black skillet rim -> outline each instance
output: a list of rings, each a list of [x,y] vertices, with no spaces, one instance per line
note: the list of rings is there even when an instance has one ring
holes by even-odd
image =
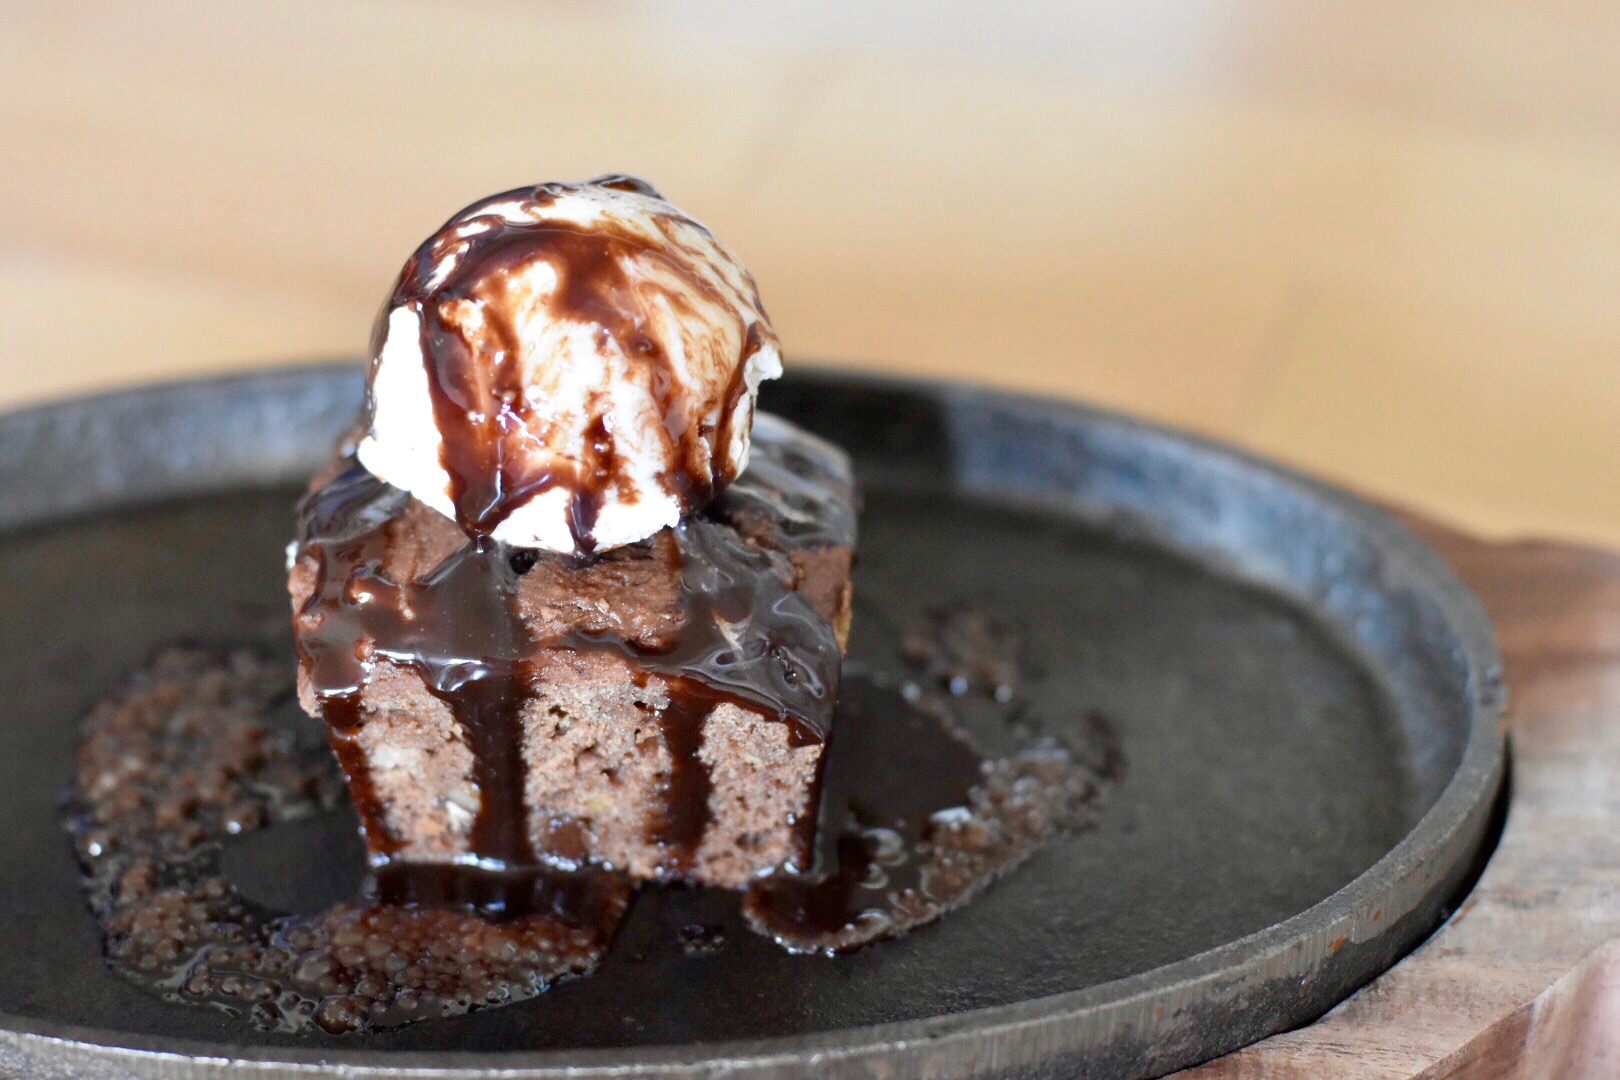
[[[1085,405],[942,380],[899,377],[796,365],[792,377],[801,387],[912,395],[949,405],[988,404],[1031,421],[1107,428],[1139,438],[1174,441],[1229,468],[1259,471],[1358,529],[1439,607],[1460,647],[1468,677],[1468,737],[1457,770],[1412,832],[1360,876],[1314,906],[1255,934],[1156,969],[1082,990],[939,1017],[764,1040],[615,1049],[467,1054],[433,1051],[384,1052],[196,1043],[0,1014],[0,1066],[70,1068],[61,1075],[258,1076],[336,1073],[357,1078],[466,1078],[488,1076],[582,1080],[635,1077],[829,1077],[881,1075],[977,1076],[1083,1062],[1088,1051],[1123,1041],[1141,1049],[1132,1058],[1152,1072],[1184,1067],[1280,1030],[1289,1022],[1253,1025],[1250,1009],[1280,988],[1309,985],[1316,975],[1400,933],[1411,943],[1427,929],[1479,850],[1505,771],[1501,664],[1491,626],[1477,599],[1435,551],[1387,512],[1340,489],[1227,444]],[[23,446],[84,429],[109,412],[135,418],[152,408],[332,390],[359,377],[354,362],[281,368],[159,384],[39,405],[0,416],[0,481]],[[91,511],[100,503],[93,486],[73,505],[40,516],[19,505],[0,484],[0,529]],[[1339,998],[1377,972],[1377,968],[1344,981]],[[106,494],[121,493],[116,477],[105,477]]]

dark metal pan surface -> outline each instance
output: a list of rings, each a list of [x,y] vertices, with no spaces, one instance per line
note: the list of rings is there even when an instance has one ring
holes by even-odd
[[[1504,770],[1497,654],[1481,608],[1432,551],[1375,507],[1223,446],[1084,407],[961,386],[802,370],[766,392],[764,406],[834,438],[854,454],[865,494],[854,661],[880,670],[898,663],[895,628],[941,604],[967,604],[1017,625],[1041,679],[1032,706],[1051,729],[1100,714],[1120,733],[1127,768],[1092,829],[1064,838],[940,925],[839,959],[789,955],[733,924],[724,949],[690,956],[675,941],[681,925],[735,919],[727,896],[666,890],[641,897],[600,970],[522,1004],[358,1038],[261,1034],[227,1015],[158,1000],[106,970],[58,810],[84,709],[163,642],[259,638],[289,651],[282,569],[294,495],[357,406],[360,372],[351,364],[180,384],[55,405],[0,418],[0,965],[0,1074],[21,1077],[474,1077],[912,1077],[1054,1077],[1156,1075],[1310,1020],[1395,961],[1434,928],[1480,855]],[[339,817],[265,835],[233,856],[246,879],[303,899],[340,898],[360,881],[349,820]]]

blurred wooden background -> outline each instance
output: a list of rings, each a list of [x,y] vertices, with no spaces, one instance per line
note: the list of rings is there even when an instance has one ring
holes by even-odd
[[[1297,3],[1293,0],[1143,1],[1064,5],[810,3],[242,2],[7,2],[0,23],[0,405],[158,377],[357,352],[393,272],[419,239],[471,198],[520,183],[621,170],[644,174],[711,227],[752,266],[791,353],[848,364],[944,374],[1089,399],[1219,435],[1488,533],[1562,534],[1620,544],[1620,5],[1594,0]]]

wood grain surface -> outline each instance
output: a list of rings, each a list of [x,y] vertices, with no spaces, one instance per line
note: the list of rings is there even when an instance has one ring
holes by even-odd
[[[1101,402],[1223,436],[1494,535],[1530,532],[1620,543],[1620,484],[1612,482],[1620,398],[1620,6],[1609,0],[1343,0],[1087,0],[1075,3],[639,0],[576,2],[405,0],[7,0],[0,24],[0,404],[230,366],[355,354],[398,265],[421,238],[466,201],[520,183],[618,170],[641,171],[717,231],[753,267],[791,355],[966,378]]]
[[[1614,781],[1620,773],[1620,555],[1581,547],[1542,543],[1494,544],[1473,539],[1424,519],[1409,518],[1478,592],[1492,617],[1504,656],[1509,694],[1512,798],[1500,843],[1477,886],[1448,923],[1414,953],[1312,1026],[1272,1038],[1186,1074],[1204,1080],[1232,1078],[1467,1078],[1471,1080],[1605,1079],[1620,1076],[1620,788]]]

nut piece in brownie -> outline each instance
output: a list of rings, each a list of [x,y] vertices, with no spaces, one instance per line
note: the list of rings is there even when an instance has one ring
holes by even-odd
[[[855,510],[850,464],[841,451],[775,417],[759,415],[748,469],[704,509],[646,540],[587,559],[469,539],[455,522],[343,459],[318,480],[301,507],[301,531],[290,574],[303,706],[328,724],[374,860],[611,866],[643,878],[684,878],[730,887],[779,869],[806,869],[811,856],[821,769],[850,616]]]

